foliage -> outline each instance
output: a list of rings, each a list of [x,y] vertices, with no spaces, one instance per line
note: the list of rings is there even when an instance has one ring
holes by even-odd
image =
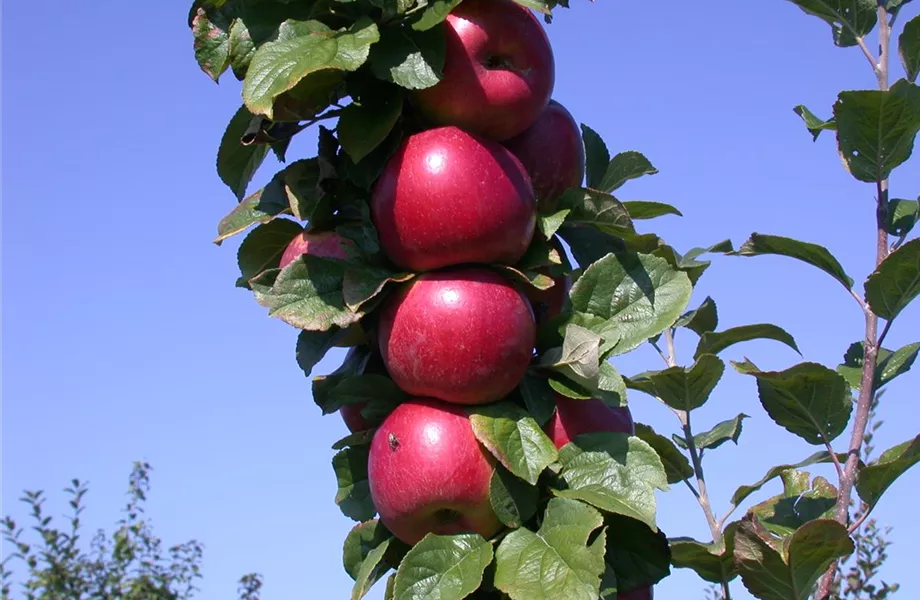
[[[345,567],[355,580],[355,600],[393,569],[385,597],[412,600],[427,598],[595,599],[653,584],[669,573],[657,565],[691,568],[730,598],[730,584],[737,579],[759,599],[828,599],[838,560],[855,552],[850,507],[855,480],[868,512],[897,477],[920,460],[920,437],[885,452],[872,464],[858,460],[870,407],[883,385],[909,371],[920,345],[892,351],[881,346],[894,321],[920,292],[920,240],[907,240],[917,216],[913,201],[888,198],[888,177],[910,158],[920,125],[920,87],[916,86],[918,18],[907,23],[898,43],[908,77],[888,85],[893,22],[908,2],[790,0],[803,11],[828,23],[837,47],[859,47],[872,64],[880,89],[841,92],[825,121],[803,106],[795,107],[813,138],[834,130],[844,166],[856,180],[874,184],[878,202],[876,268],[860,289],[841,263],[821,244],[754,232],[736,251],[730,240],[681,252],[653,233],[638,232],[636,222],[681,212],[663,203],[622,201],[613,194],[659,172],[648,158],[631,149],[612,155],[600,135],[583,124],[587,186],[571,188],[538,218],[540,229],[523,261],[501,270],[523,286],[548,287],[548,275],[569,274],[574,281],[562,314],[540,325],[536,357],[518,389],[500,403],[471,413],[477,440],[502,466],[492,483],[493,499],[508,529],[489,541],[470,534],[427,537],[410,549],[395,553],[395,539],[377,522],[367,483],[368,431],[336,443],[337,502],[346,516],[360,522],[345,541]],[[217,243],[251,229],[239,248],[240,288],[248,289],[269,314],[298,330],[297,361],[307,376],[332,345],[357,346],[336,373],[313,379],[314,399],[324,414],[357,404],[373,428],[404,398],[388,376],[370,370],[366,339],[345,343],[347,331],[373,332],[381,302],[416,275],[400,271],[383,255],[367,202],[386,161],[406,137],[427,127],[410,100],[417,91],[438,85],[444,63],[444,20],[461,0],[196,0],[189,16],[198,64],[216,82],[228,70],[242,82],[243,106],[232,117],[218,149],[217,172],[239,202],[218,225]],[[696,284],[711,265],[704,254],[750,257],[773,254],[804,262],[838,281],[866,313],[866,339],[850,348],[837,370],[806,360],[777,371],[762,371],[751,360],[726,361],[723,354],[752,339],[771,339],[799,353],[794,336],[775,324],[757,323],[719,331],[718,311],[711,297],[688,311]],[[799,464],[772,467],[760,481],[737,489],[724,516],[717,516],[705,485],[704,457],[740,442],[745,414],[729,417],[700,434],[694,428],[697,414],[724,376],[728,364],[754,384],[766,414],[780,427],[819,449]],[[554,410],[553,393],[576,399],[596,398],[624,407],[628,390],[653,396],[672,409],[679,427],[670,439],[642,426],[637,434],[582,435],[557,452],[539,427]],[[656,493],[679,481],[687,486],[704,511],[712,541],[673,537],[657,545]],[[279,254],[304,227],[311,232],[335,232],[352,243],[346,259],[303,256],[282,268]],[[249,192],[249,183],[269,152],[286,161],[290,138],[319,123],[317,155],[286,164],[261,191]],[[647,343],[664,358],[665,368],[622,377],[610,361]],[[606,524],[620,518],[650,546],[649,556],[621,561],[626,545]],[[682,329],[699,336],[692,365],[677,364],[675,338]],[[740,520],[728,521],[742,503],[779,477],[784,491],[751,506]],[[861,573],[871,573],[886,547],[867,540]],[[800,469],[819,463],[835,465],[838,485]],[[515,0],[551,19],[554,0]],[[865,37],[877,30],[883,55],[872,56]],[[554,250],[563,245],[574,261]]]

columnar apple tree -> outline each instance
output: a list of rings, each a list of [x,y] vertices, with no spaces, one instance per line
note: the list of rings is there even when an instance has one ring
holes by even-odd
[[[343,545],[343,566],[354,582],[355,600],[385,577],[387,599],[621,600],[651,598],[653,586],[675,566],[692,568],[711,581],[727,583],[738,574],[757,597],[805,599],[834,560],[848,552],[846,522],[809,514],[779,532],[763,509],[730,524],[714,523],[702,476],[701,454],[739,435],[744,414],[699,435],[690,428],[689,412],[705,402],[726,368],[719,354],[738,342],[768,337],[796,347],[790,335],[773,325],[759,324],[720,332],[712,299],[688,312],[694,286],[707,269],[706,253],[736,253],[729,241],[681,253],[655,234],[638,232],[636,221],[681,213],[666,203],[618,200],[613,194],[632,180],[658,172],[645,155],[628,149],[612,156],[601,137],[554,100],[555,63],[545,26],[562,0],[196,0],[189,15],[197,63],[215,81],[229,70],[242,82],[242,106],[230,120],[218,152],[217,171],[239,202],[219,223],[217,242],[247,232],[238,250],[239,287],[250,290],[259,306],[297,330],[296,362],[307,375],[332,347],[349,348],[340,368],[312,379],[312,395],[322,415],[339,414],[352,433],[333,446],[332,464],[339,482],[334,501],[355,524]],[[781,373],[765,373],[746,361],[735,368],[755,377],[769,416],[795,434],[824,444],[826,430],[799,424],[824,406],[797,402],[811,391],[835,401],[850,393],[841,376],[808,362]],[[656,493],[685,481],[714,525],[712,545],[665,536],[656,523]],[[627,388],[653,395],[672,408],[683,426],[673,441],[634,421],[627,403]],[[656,346],[669,365],[665,370],[623,378],[612,362],[643,344]],[[890,268],[903,304],[918,293],[916,260],[905,258]],[[677,367],[673,350],[678,328],[701,336],[693,366]],[[771,252],[803,257],[801,247],[763,236],[744,244],[742,254]],[[270,152],[287,165],[261,190],[248,192],[252,177]],[[288,157],[290,139],[310,127],[318,128],[316,156]],[[915,460],[911,445],[872,474],[883,484]],[[793,578],[792,595],[756,588],[760,574]],[[800,494],[825,494],[827,487],[806,475]],[[780,474],[791,478],[788,465],[746,491],[746,497]],[[804,259],[828,270],[829,261],[806,252]],[[808,553],[793,569],[794,552]],[[761,549],[765,562],[748,556]],[[810,461],[831,461],[834,453]]]

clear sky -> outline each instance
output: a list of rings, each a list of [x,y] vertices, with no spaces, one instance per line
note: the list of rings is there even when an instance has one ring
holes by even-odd
[[[233,599],[238,576],[253,570],[266,575],[265,600],[347,598],[352,583],[341,567],[340,546],[352,523],[335,507],[330,445],[346,432],[338,417],[321,418],[294,358],[295,330],[267,316],[246,291],[235,289],[237,237],[220,248],[211,243],[217,222],[236,202],[213,169],[216,147],[227,121],[240,104],[239,85],[231,76],[217,87],[199,71],[192,54],[186,2],[48,2],[6,2],[3,26],[3,332],[2,513],[23,514],[15,500],[23,488],[55,491],[54,512],[65,510],[58,491],[74,476],[91,481],[87,521],[91,528],[115,522],[132,460],[149,460],[154,466],[151,514],[157,531],[169,544],[195,536],[206,544],[202,600]],[[654,5],[607,0],[594,4],[578,0],[548,28],[557,63],[555,98],[603,135],[612,151],[642,150],[662,172],[623,187],[621,198],[672,202],[686,214],[648,224],[681,250],[730,238],[738,245],[754,230],[824,243],[859,281],[871,270],[874,250],[872,186],[857,183],[843,170],[830,135],[814,144],[791,108],[800,102],[826,117],[839,89],[872,88],[876,82],[859,50],[834,48],[829,27],[781,0],[716,4],[669,2]],[[789,259],[718,258],[703,280],[692,303],[713,295],[724,327],[770,321],[794,334],[806,359],[836,365],[848,345],[862,337],[859,307],[830,277]],[[770,465],[800,460],[815,450],[772,425],[757,401],[753,379],[730,371],[696,421],[701,430],[742,411],[750,415],[738,447],[724,447],[710,454],[709,484],[720,513],[736,486],[758,480]],[[911,517],[920,485],[920,470],[908,474],[885,496],[876,516],[895,527],[886,577],[902,583],[901,599],[920,598],[915,556],[920,549],[920,521]],[[908,439],[920,430],[917,408],[920,370],[892,383],[883,400],[880,449]],[[705,521],[684,487],[660,495],[660,524],[669,535],[706,536]],[[724,359],[748,356],[762,368],[785,368],[802,359],[779,343],[758,342],[728,350]],[[703,583],[688,571],[678,571],[657,588],[661,600],[702,598]],[[630,396],[636,418],[670,434],[677,421],[653,400],[637,393]],[[920,302],[901,315],[887,345],[895,347],[920,339]],[[920,163],[916,157],[892,178],[892,195],[913,198],[920,193]],[[658,356],[647,347],[615,363],[626,375],[660,366]],[[306,157],[316,147],[309,134],[289,151],[290,158]],[[696,341],[683,331],[677,339],[682,359],[689,360]],[[317,370],[331,371],[343,355],[334,352]],[[274,173],[273,163],[259,172],[258,185]]]

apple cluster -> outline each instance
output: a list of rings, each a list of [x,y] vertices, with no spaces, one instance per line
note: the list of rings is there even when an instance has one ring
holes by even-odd
[[[571,283],[570,275],[547,272],[555,284],[546,290],[520,286],[494,267],[519,263],[532,244],[538,208],[550,210],[566,189],[580,186],[585,175],[585,151],[580,129],[568,110],[553,99],[555,59],[544,28],[529,10],[509,0],[465,0],[446,18],[446,58],[441,82],[414,95],[413,106],[430,126],[408,137],[389,160],[373,188],[369,209],[384,254],[395,267],[418,275],[384,300],[374,332],[353,331],[356,337],[367,333],[378,353],[378,371],[386,374],[410,397],[386,416],[373,435],[368,464],[370,492],[382,523],[399,539],[413,545],[429,533],[446,534],[474,532],[491,539],[504,527],[490,505],[489,488],[496,461],[476,440],[466,408],[501,401],[517,388],[534,358],[538,325],[561,314]],[[634,433],[629,408],[611,408],[601,400],[575,400],[556,394],[556,410],[544,429],[558,449],[580,434],[601,431]],[[351,242],[332,232],[303,232],[287,248],[279,265],[283,268],[302,254],[345,260]],[[358,404],[342,406],[341,415],[352,432],[371,429]],[[564,256],[563,246],[554,238],[549,242]]]

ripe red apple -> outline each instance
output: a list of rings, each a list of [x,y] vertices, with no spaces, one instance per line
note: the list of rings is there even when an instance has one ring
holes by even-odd
[[[386,300],[380,316],[379,327],[380,350],[388,372],[398,386],[411,395],[435,398],[456,404],[475,405],[501,400],[518,385],[531,361],[536,331],[533,314],[529,302],[511,283],[495,272],[484,268],[454,268],[429,273],[417,278]]]
[[[365,405],[363,402],[359,404],[353,404],[343,405],[339,410],[346,427],[353,433],[370,429],[370,425],[361,413]]]
[[[396,537],[409,544],[414,544],[431,532],[442,535],[475,532],[488,539],[502,529],[502,525],[492,509],[489,500],[489,483],[494,470],[494,459],[478,443],[465,410],[461,407],[429,399],[412,399],[398,406],[384,421],[376,432],[371,444],[368,465],[368,474],[371,496],[383,523]]]
[[[346,247],[352,243],[334,232],[325,231],[321,232],[314,232],[304,231],[293,239],[288,245],[282,255],[279,267],[284,268],[300,256],[306,254],[322,258],[330,258],[343,260],[347,258]]]
[[[536,206],[529,178],[520,162],[503,146],[454,127],[444,127],[426,131],[410,136],[388,163],[373,191],[371,202],[372,216],[384,251],[392,262],[401,268],[419,272],[462,263],[485,263],[514,264],[524,255],[533,237],[536,219]]]
[[[429,119],[437,124],[458,126],[498,141],[506,140],[522,132],[533,124],[550,99],[554,86],[555,67],[553,53],[546,33],[533,13],[510,0],[466,0],[446,18],[446,53],[442,80],[435,86],[416,92],[415,103]]]
[[[554,393],[557,405],[556,410],[549,422],[545,425],[544,429],[557,448],[561,448],[578,436],[583,434],[607,432],[635,434],[634,424],[629,407],[614,408],[609,406],[599,399],[580,400],[570,398]]]
[[[279,267],[283,269],[301,255],[307,254],[318,257],[345,260],[347,256],[347,248],[354,243],[333,232],[328,231],[318,232],[304,231],[296,236],[285,249],[280,260]],[[356,323],[348,327],[343,337],[337,342],[335,346],[346,347],[353,346],[365,342],[365,335],[360,325]]]
[[[521,161],[531,178],[534,191],[540,206],[550,208],[559,197],[570,187],[577,187],[581,185],[585,174],[585,149],[579,126],[567,109],[555,101],[551,101],[533,125],[521,134],[505,142],[504,145]]]

